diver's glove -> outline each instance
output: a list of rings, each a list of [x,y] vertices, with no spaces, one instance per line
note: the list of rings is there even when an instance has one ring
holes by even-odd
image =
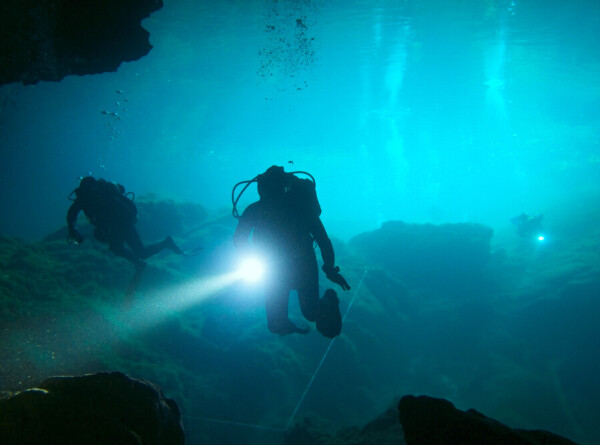
[[[340,268],[337,266],[333,266],[323,265],[322,268],[323,271],[326,275],[329,280],[341,286],[343,290],[350,290],[350,287],[345,279],[339,272]]]
[[[69,230],[69,234],[67,240],[68,241],[72,243],[79,244],[80,244],[84,241],[84,237],[74,228],[70,228]]]

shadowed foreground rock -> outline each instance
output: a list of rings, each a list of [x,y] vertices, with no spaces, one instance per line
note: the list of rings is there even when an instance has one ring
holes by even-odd
[[[0,85],[19,81],[26,85],[35,83],[41,80],[58,81],[68,75],[81,75],[115,71],[122,62],[136,60],[147,54],[152,47],[149,42],[149,34],[141,25],[141,20],[162,7],[162,0],[2,0],[0,4]]]
[[[545,431],[512,429],[472,409],[465,412],[456,409],[450,401],[423,396],[404,396],[398,406],[400,421],[403,427],[405,440],[407,445],[503,445],[575,445],[575,443],[563,437]]]
[[[38,387],[8,395],[0,400],[0,443],[4,445],[76,444],[113,445],[177,445],[186,443],[179,410],[175,402],[164,397],[160,389],[151,383],[130,378],[121,373],[114,372],[72,377],[54,377],[44,380]]]
[[[398,410],[391,408],[370,422],[363,428],[346,428],[333,435],[308,418],[296,424],[286,435],[284,445],[341,445],[345,444],[360,445],[577,445],[570,440],[549,432],[540,430],[530,430],[512,429],[472,409],[465,412],[456,409],[452,403],[446,400],[422,396],[417,397],[408,395],[402,398],[398,405]]]

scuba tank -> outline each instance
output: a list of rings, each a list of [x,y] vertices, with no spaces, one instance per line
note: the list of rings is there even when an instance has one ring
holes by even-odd
[[[135,196],[134,192],[126,192],[124,186],[120,184],[89,176],[81,178],[79,187],[72,191],[68,198],[71,201],[79,200],[85,203],[83,208],[84,212],[90,221],[94,224],[98,222],[98,217],[105,219],[106,215],[110,214],[112,219],[125,223],[135,223],[137,216],[137,208],[134,202]]]
[[[322,212],[316,194],[316,182],[314,178],[310,173],[303,171],[296,171],[288,173],[284,172],[283,167],[273,166],[263,173],[258,175],[252,179],[239,182],[232,188],[232,202],[233,208],[232,213],[235,218],[241,218],[236,207],[242,195],[251,184],[256,182],[259,195],[261,199],[266,199],[270,196],[277,194],[282,195],[305,216],[307,214],[318,218]],[[236,190],[240,185],[245,185],[236,197]],[[310,179],[302,179],[296,176],[300,174],[306,175]]]

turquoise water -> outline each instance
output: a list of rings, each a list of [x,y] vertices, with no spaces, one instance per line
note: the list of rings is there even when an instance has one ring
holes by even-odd
[[[597,353],[598,328],[575,329],[599,317],[597,304],[569,306],[569,289],[584,282],[588,298],[598,290],[598,217],[600,213],[600,3],[592,1],[565,2],[551,1],[216,1],[165,0],[164,7],[143,22],[154,48],[144,59],[122,64],[116,73],[65,78],[62,82],[0,86],[0,234],[35,241],[62,227],[69,202],[66,198],[82,175],[91,174],[120,182],[137,194],[197,203],[215,213],[230,211],[231,186],[276,164],[291,170],[307,170],[315,176],[326,229],[341,242],[390,220],[433,224],[474,222],[495,228],[494,245],[507,249],[516,267],[514,287],[485,299],[500,312],[521,311],[518,319],[509,318],[492,337],[488,356],[470,381],[472,392],[481,391],[487,378],[493,381],[484,396],[466,397],[469,389],[454,377],[469,372],[469,362],[438,373],[433,370],[451,360],[435,337],[448,335],[439,326],[449,322],[461,342],[465,330],[484,328],[462,323],[460,306],[449,309],[458,321],[434,313],[422,326],[413,318],[411,327],[424,330],[418,334],[390,328],[390,337],[383,341],[387,355],[398,346],[400,359],[356,353],[367,348],[375,317],[364,316],[358,339],[349,337],[331,358],[339,375],[349,366],[361,369],[343,381],[346,394],[315,385],[321,400],[307,398],[307,409],[337,427],[364,422],[382,410],[393,397],[416,392],[459,399],[461,409],[475,408],[519,428],[545,428],[590,445],[600,439],[600,432],[590,419],[598,416],[600,389],[592,376],[599,368]],[[225,351],[234,351],[239,358],[218,357],[234,402],[238,394],[250,407],[234,419],[264,425],[283,425],[324,351],[324,342],[294,338],[282,346],[266,334],[259,338],[273,368],[294,369],[294,359],[302,363],[290,384],[284,371],[275,374],[276,388],[286,390],[284,407],[267,406],[262,419],[253,386],[269,386],[257,377],[263,370],[244,347],[225,335]],[[555,244],[545,263],[517,248],[509,220],[522,212],[544,215],[544,222]],[[198,417],[233,419],[225,409],[211,413],[204,401],[187,403]],[[560,299],[559,309],[531,313],[522,308],[546,298]],[[205,370],[199,359],[188,367],[207,379],[197,386],[206,388],[218,369]],[[251,362],[248,382],[236,380],[235,367]],[[255,306],[256,317],[242,322],[244,329],[262,325],[261,307]],[[278,347],[295,351],[283,364],[276,360]],[[560,406],[550,415],[538,413],[537,403]],[[498,364],[511,347],[521,359]],[[555,316],[565,309],[575,322],[562,324]],[[536,386],[535,372],[541,373],[552,391]],[[257,198],[255,190],[248,190],[241,207]],[[508,384],[511,396],[497,401],[493,395],[506,390]],[[354,287],[361,280],[361,269],[351,271]],[[188,355],[200,347],[187,338],[179,344],[190,343]],[[515,411],[514,406],[529,404],[531,413]],[[360,408],[335,411],[334,404]],[[393,322],[400,324],[411,315],[402,314]],[[279,400],[276,389],[265,400]],[[497,339],[504,335],[513,339],[506,344]],[[405,380],[393,384],[393,373]],[[511,297],[505,308],[500,297]],[[477,317],[478,307],[468,306]]]
[[[519,212],[543,213],[598,192],[598,28],[598,6],[593,2],[329,2],[309,1],[199,2],[167,1],[162,9],[143,22],[154,48],[146,58],[121,65],[117,73],[67,78],[59,83],[42,82],[30,87],[8,85],[2,88],[2,207],[13,210],[0,216],[0,227],[4,233],[35,239],[60,224],[66,203],[61,198],[75,187],[77,177],[89,173],[116,179],[139,193],[151,192],[198,202],[212,208],[228,205],[231,185],[275,164],[311,171],[318,179],[326,226],[343,239],[392,219],[419,222],[482,222],[498,228]],[[118,112],[118,119],[100,112]]]

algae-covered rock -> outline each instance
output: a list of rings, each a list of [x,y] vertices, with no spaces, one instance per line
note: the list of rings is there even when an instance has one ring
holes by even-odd
[[[27,244],[17,239],[2,237],[0,241],[0,263],[2,270],[0,277],[0,299],[6,302],[2,309],[17,304],[22,308],[28,304],[46,303],[71,297],[85,298],[97,295],[104,292],[106,288],[113,289],[124,288],[134,270],[123,260],[112,258],[98,249],[90,242],[81,246],[73,246],[61,241]]]

